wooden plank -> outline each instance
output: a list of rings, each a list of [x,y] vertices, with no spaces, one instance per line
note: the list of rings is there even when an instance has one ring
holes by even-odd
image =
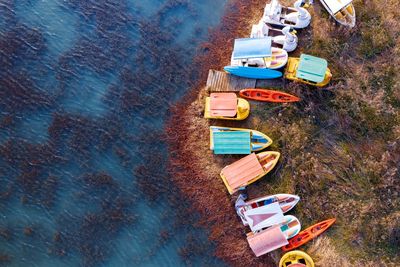
[[[251,79],[243,78],[236,76],[228,74],[229,73],[213,70],[209,70],[208,78],[206,83],[207,87],[210,92],[237,92],[245,88],[255,88],[257,80],[255,79]]]

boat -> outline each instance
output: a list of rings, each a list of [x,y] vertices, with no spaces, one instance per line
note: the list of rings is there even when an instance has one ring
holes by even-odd
[[[332,17],[339,23],[345,26],[351,27],[351,28],[355,26],[356,20],[356,16],[354,7],[352,3],[352,0],[320,0],[320,1],[325,8]]]
[[[237,128],[214,126],[210,126],[210,149],[213,150],[214,154],[249,154],[253,152],[259,151],[264,149],[272,144],[272,139],[263,133],[255,130],[249,129]]]
[[[261,152],[257,154],[253,153],[244,157],[241,159],[227,166],[222,169],[220,175],[230,194],[232,194],[240,189],[245,187],[261,178],[271,171],[274,168],[278,161],[281,153],[274,151],[267,151],[265,152]]]
[[[256,209],[249,209],[244,211],[243,216],[245,226],[249,226],[252,232],[256,232],[272,226],[278,224],[284,223],[286,219],[278,202],[267,205],[262,206]]]
[[[213,119],[236,120],[242,120],[246,119],[249,115],[250,111],[250,107],[249,102],[242,98],[238,98],[235,93],[213,93],[208,97],[206,98],[205,109],[204,117],[208,119]]]
[[[312,259],[309,255],[304,252],[297,250],[296,251],[292,251],[287,253],[283,255],[279,263],[279,267],[315,267],[314,261]]]
[[[334,217],[333,219],[329,219],[318,223],[302,231],[294,238],[289,240],[289,244],[283,247],[282,248],[283,251],[289,251],[299,247],[304,244],[318,236],[324,232],[331,226],[335,223],[336,219]]]
[[[297,29],[306,28],[310,24],[311,20],[311,16],[309,12],[302,6],[303,4],[303,0],[298,0],[294,3],[294,7],[286,7],[281,5],[278,0],[271,0],[271,2],[266,4],[264,11],[263,20],[266,23],[271,25],[275,27],[280,27],[291,26]]]
[[[328,64],[326,60],[321,58],[305,54],[301,54],[300,58],[295,58],[289,57],[288,63],[285,72],[284,77],[287,79],[315,86],[322,87],[328,84],[331,79],[332,75],[328,67]]]
[[[232,53],[230,66],[234,66],[254,68],[265,69],[277,69],[281,68],[286,65],[288,58],[287,52],[283,49],[275,47],[272,47],[272,37],[268,37],[256,38],[245,38],[235,39],[233,52]]]
[[[297,97],[283,92],[273,90],[261,89],[252,89],[248,88],[250,89],[244,89],[239,92],[239,95],[244,98],[251,100],[261,101],[266,102],[273,102],[277,103],[296,102],[301,100]]]
[[[268,36],[272,38],[272,47],[281,48],[288,52],[294,51],[297,47],[298,42],[298,38],[295,31],[292,26],[287,26],[282,29],[279,29],[271,27],[262,20],[257,24],[253,25],[252,28],[250,38],[259,38],[268,37]]]
[[[295,216],[291,215],[286,215],[285,217],[284,215],[284,220],[280,225],[281,230],[284,234],[287,239],[290,239],[294,237],[299,233],[301,229],[301,225],[300,222]]]
[[[282,77],[282,73],[278,71],[269,69],[261,68],[250,67],[236,66],[225,66],[224,69],[227,72],[233,75],[245,78],[258,79],[273,79]]]
[[[296,195],[286,194],[277,194],[273,195],[265,196],[248,201],[243,204],[245,205],[239,206],[236,210],[244,225],[248,225],[247,219],[245,215],[245,212],[252,209],[255,210],[261,207],[267,206],[274,203],[278,203],[278,204],[283,214],[291,210],[299,201],[300,197]]]
[[[290,238],[300,231],[301,226],[299,220],[295,217],[291,215],[286,215],[283,222],[279,224],[276,224],[268,228],[255,232],[251,232],[247,234],[247,240],[251,249],[257,257],[265,254],[280,248],[288,243],[288,239]]]

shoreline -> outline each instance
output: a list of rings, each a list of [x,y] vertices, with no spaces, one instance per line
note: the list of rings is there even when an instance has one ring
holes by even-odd
[[[241,157],[213,155],[209,148],[209,125],[221,125],[259,130],[272,138],[274,142],[268,150],[275,150],[282,153],[282,158],[273,171],[261,180],[247,188],[250,199],[268,194],[283,193],[299,194],[302,199],[293,212],[302,222],[302,228],[327,218],[336,217],[337,222],[328,233],[301,248],[311,255],[319,266],[371,266],[393,262],[398,258],[391,248],[393,244],[391,234],[395,233],[397,225],[391,222],[399,215],[388,209],[386,201],[380,197],[382,191],[392,188],[399,188],[399,182],[395,179],[396,173],[385,170],[396,168],[400,151],[400,129],[389,120],[400,121],[400,117],[385,106],[377,103],[374,81],[377,76],[385,82],[386,74],[391,68],[382,56],[370,58],[369,39],[361,40],[358,32],[371,26],[368,18],[357,23],[359,28],[349,30],[337,27],[325,14],[320,5],[314,5],[312,13],[313,17],[311,27],[299,33],[299,46],[294,55],[301,52],[313,54],[327,59],[334,76],[328,88],[320,89],[293,83],[283,87],[286,92],[300,96],[303,101],[290,105],[274,105],[251,102],[251,116],[244,121],[234,122],[215,120],[206,121],[203,117],[204,98],[208,92],[204,87],[209,69],[220,70],[229,63],[232,44],[235,38],[248,36],[252,25],[261,17],[265,1],[251,1],[244,4],[239,0],[229,2],[219,25],[209,33],[209,41],[199,47],[200,55],[192,62],[200,76],[190,90],[171,111],[171,117],[166,126],[167,140],[169,147],[169,160],[168,171],[173,182],[201,216],[198,224],[209,231],[209,239],[216,244],[215,256],[234,266],[276,266],[282,254],[279,250],[258,258],[253,254],[246,240],[247,229],[242,225],[234,210],[235,195],[230,196],[219,176],[220,169]],[[357,10],[365,16],[366,12],[384,12],[382,8],[375,4],[371,6],[355,6]],[[383,48],[372,42],[371,48],[386,56],[396,52],[395,48]],[[371,108],[385,118],[380,120],[371,115]],[[389,190],[385,196],[398,203]],[[381,241],[371,246],[377,235]],[[389,29],[386,33],[390,36],[396,34]],[[370,224],[374,225],[369,234]],[[368,90],[364,89],[366,81]],[[384,222],[379,221],[381,215]],[[342,50],[343,45],[349,46]],[[399,62],[399,55],[395,62]]]
[[[174,183],[182,191],[183,195],[191,199],[192,207],[199,212],[202,218],[199,225],[208,229],[210,234],[208,238],[216,244],[216,256],[225,262],[237,266],[256,266],[262,264],[266,266],[274,266],[279,259],[268,256],[259,258],[255,257],[247,243],[244,230],[234,210],[234,198],[229,196],[224,185],[219,177],[219,170],[208,161],[210,157],[221,165],[230,161],[229,156],[224,158],[213,156],[209,149],[208,140],[208,121],[203,118],[203,101],[199,101],[207,92],[205,85],[209,69],[222,69],[229,61],[233,40],[238,36],[248,35],[253,24],[257,23],[262,14],[266,1],[253,0],[244,4],[242,0],[235,0],[227,3],[226,9],[219,25],[209,33],[209,41],[199,47],[203,54],[194,59],[193,65],[200,66],[197,70],[200,75],[196,83],[177,105],[171,111],[172,115],[166,126],[167,136],[175,136],[172,140],[167,138],[169,145],[169,173]],[[191,150],[195,150],[202,154],[206,154],[206,158],[200,159],[197,153],[192,155]],[[216,203],[210,207],[205,207],[207,203]],[[202,170],[206,167],[208,175]],[[186,174],[191,173],[189,180]],[[187,181],[191,180],[189,187]],[[194,141],[204,139],[200,142]],[[185,143],[190,140],[194,142]],[[197,127],[201,131],[196,131]],[[219,218],[222,214],[224,218]]]

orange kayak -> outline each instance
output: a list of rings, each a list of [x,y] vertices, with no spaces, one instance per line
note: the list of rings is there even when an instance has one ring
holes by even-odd
[[[336,220],[334,217],[333,219],[329,219],[318,223],[302,231],[297,235],[291,239],[287,241],[290,243],[281,248],[284,251],[289,251],[298,247],[304,244],[318,236],[327,230]]]
[[[241,97],[246,98],[252,100],[268,102],[284,103],[287,102],[296,102],[300,100],[298,97],[282,92],[278,91],[262,89],[244,89],[239,92]]]

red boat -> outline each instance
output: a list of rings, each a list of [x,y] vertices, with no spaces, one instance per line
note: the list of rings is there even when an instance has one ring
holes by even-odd
[[[268,102],[284,103],[289,102],[296,102],[300,100],[298,97],[282,92],[278,91],[262,89],[244,89],[239,92],[241,97],[246,98],[252,100]]]
[[[304,244],[318,236],[327,230],[336,220],[334,217],[333,219],[329,219],[318,223],[302,231],[297,235],[291,239],[287,241],[289,242],[289,244],[282,247],[283,252],[284,251],[289,251],[298,247]]]

